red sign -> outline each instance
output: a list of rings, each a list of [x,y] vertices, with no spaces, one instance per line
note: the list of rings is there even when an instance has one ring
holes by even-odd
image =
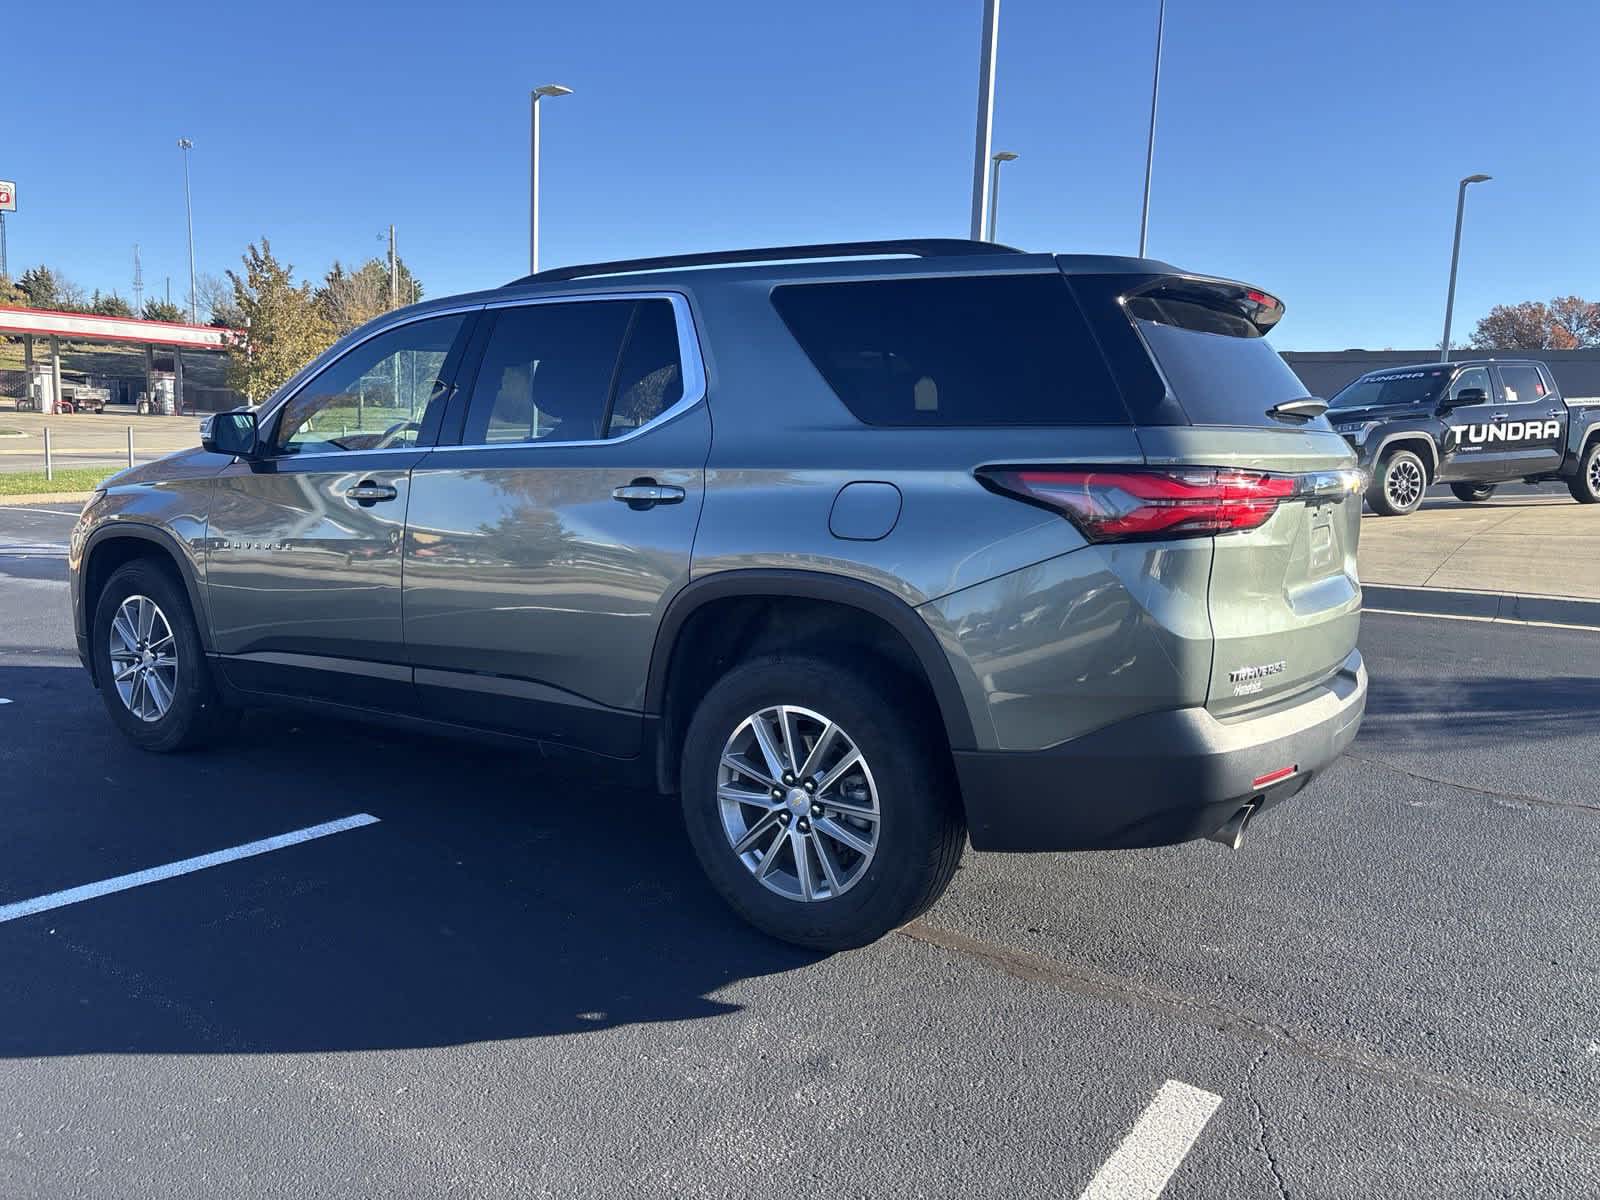
[[[15,183],[7,181],[0,181],[0,211],[15,212],[17,207]]]

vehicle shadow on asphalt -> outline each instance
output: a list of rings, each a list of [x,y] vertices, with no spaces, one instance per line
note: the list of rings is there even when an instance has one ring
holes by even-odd
[[[172,757],[142,754],[116,736],[83,672],[65,668],[0,666],[0,695],[15,701],[0,710],[0,828],[36,853],[7,871],[0,849],[0,904],[363,812],[379,817],[379,824],[1,925],[0,1057],[101,1053],[252,1053],[413,1048],[583,1032],[715,1016],[738,1008],[714,993],[742,979],[803,968],[822,957],[767,939],[735,919],[705,883],[683,834],[676,800],[623,791],[595,772],[541,763],[534,755],[270,712],[250,713],[242,736],[219,749]],[[62,846],[60,863],[38,861]]]
[[[1538,678],[1491,676],[1440,681],[1403,677],[1375,677],[1370,680],[1368,705],[1360,734],[1360,744],[1370,749],[1411,746],[1420,740],[1443,746],[1456,739],[1482,738],[1489,743],[1512,743],[1520,740],[1562,738],[1575,733],[1592,734],[1600,709],[1600,677],[1579,675]]]

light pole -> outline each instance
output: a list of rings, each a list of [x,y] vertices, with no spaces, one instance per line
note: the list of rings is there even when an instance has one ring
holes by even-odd
[[[992,242],[996,240],[998,201],[999,167],[1001,163],[1016,160],[1019,156],[1012,152],[1002,151],[991,155],[991,162],[989,188],[989,210],[986,240]]]
[[[183,155],[188,238],[190,286],[190,312],[192,324],[198,324],[194,247],[189,165],[189,152],[194,145],[189,138],[180,138],[177,143]]]
[[[540,122],[539,101],[545,97],[558,97],[572,94],[572,89],[558,84],[546,84],[534,89],[531,95],[530,144],[530,274],[538,272],[539,228],[539,144]]]
[[[999,14],[999,0],[985,0],[980,68],[969,237],[974,241],[982,239],[989,202],[988,186],[992,131],[992,117]]]
[[[1161,62],[1164,34],[1165,0],[1160,0],[1154,66],[1147,147],[1147,155],[1138,254],[1142,258],[1146,253],[1148,224],[1159,89]]]
[[[1474,174],[1462,179],[1459,185],[1445,318],[1440,361],[1448,361],[1450,345],[1450,339],[1464,209],[1465,192],[1470,184],[1488,181],[1493,177],[1486,174]]]

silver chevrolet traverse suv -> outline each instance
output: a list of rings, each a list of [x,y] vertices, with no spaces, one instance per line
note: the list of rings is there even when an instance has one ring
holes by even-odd
[[[862,945],[917,915],[943,892],[968,838],[978,850],[1141,848],[1208,837],[1236,845],[1248,820],[1304,788],[1354,737],[1365,705],[1356,560],[1361,479],[1349,448],[1264,338],[1284,310],[1267,292],[1143,259],[1036,254],[967,241],[907,241],[761,249],[567,268],[390,313],[339,342],[260,407],[212,417],[199,448],[113,476],[85,509],[70,542],[71,590],[80,653],[117,727],[142,748],[177,751],[215,735],[239,709],[283,702],[425,728],[485,731],[594,756],[681,799],[689,838],[713,885],[739,914],[775,936],[824,949]]]

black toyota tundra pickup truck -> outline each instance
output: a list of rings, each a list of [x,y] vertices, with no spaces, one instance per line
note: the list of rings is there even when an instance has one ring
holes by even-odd
[[[1370,481],[1366,495],[1369,506],[1380,515],[1405,515],[1417,509],[1428,486],[1442,482],[1462,501],[1485,501],[1501,482],[1562,480],[1579,503],[1600,503],[1600,399],[1563,399],[1546,364],[1531,360],[1485,359],[1430,363],[1377,370],[1356,379],[1333,398],[1326,416],[1356,451]]]

